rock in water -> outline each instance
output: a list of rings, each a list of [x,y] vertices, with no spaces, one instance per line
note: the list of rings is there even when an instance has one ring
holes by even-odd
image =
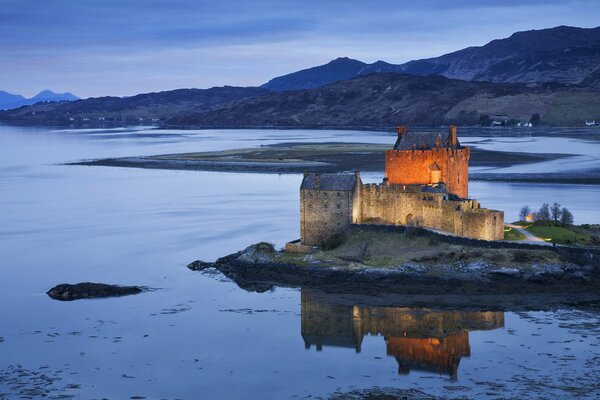
[[[70,284],[60,284],[50,289],[47,293],[52,299],[64,301],[68,301],[89,298],[98,298],[123,296],[141,293],[143,288],[135,286],[122,286],[99,283],[83,282],[84,283]]]
[[[197,260],[187,265],[187,268],[194,271],[201,271],[205,269],[214,267],[214,263],[206,262],[199,260]]]

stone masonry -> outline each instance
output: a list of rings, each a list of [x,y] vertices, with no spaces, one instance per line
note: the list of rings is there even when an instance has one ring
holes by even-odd
[[[467,198],[469,148],[460,146],[456,137],[456,128],[450,127],[448,135],[431,133],[423,134],[411,134],[402,126],[398,131],[398,140],[393,150],[386,151],[386,177],[382,184],[362,184],[359,173],[349,174],[305,174],[300,191],[301,243],[308,246],[321,245],[324,241],[352,224],[369,224],[414,225],[438,229],[459,236],[488,240],[501,240],[504,236],[504,212],[482,208],[477,201]]]

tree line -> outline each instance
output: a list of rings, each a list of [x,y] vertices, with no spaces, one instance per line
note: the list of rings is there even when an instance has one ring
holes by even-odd
[[[519,215],[520,221],[526,221],[541,225],[552,225],[550,224],[559,225],[565,227],[573,224],[574,220],[573,214],[565,207],[563,207],[558,203],[556,202],[551,205],[545,202],[537,211],[532,211],[528,205],[523,206],[520,211]]]

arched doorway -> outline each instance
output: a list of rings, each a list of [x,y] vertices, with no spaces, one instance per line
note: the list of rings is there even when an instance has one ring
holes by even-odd
[[[414,225],[414,218],[412,213],[410,213],[406,216],[405,225]]]

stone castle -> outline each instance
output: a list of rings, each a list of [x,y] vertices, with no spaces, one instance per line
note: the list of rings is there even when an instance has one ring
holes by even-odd
[[[450,126],[448,132],[409,132],[406,127],[397,127],[398,138],[393,148],[385,152],[385,176],[382,184],[362,184],[359,172],[347,174],[306,173],[300,188],[301,245],[316,246],[352,224],[381,224],[423,226],[447,232],[459,236],[488,240],[502,240],[504,233],[504,215],[502,211],[481,208],[479,202],[468,198],[468,166],[471,148],[459,145],[456,126]]]

